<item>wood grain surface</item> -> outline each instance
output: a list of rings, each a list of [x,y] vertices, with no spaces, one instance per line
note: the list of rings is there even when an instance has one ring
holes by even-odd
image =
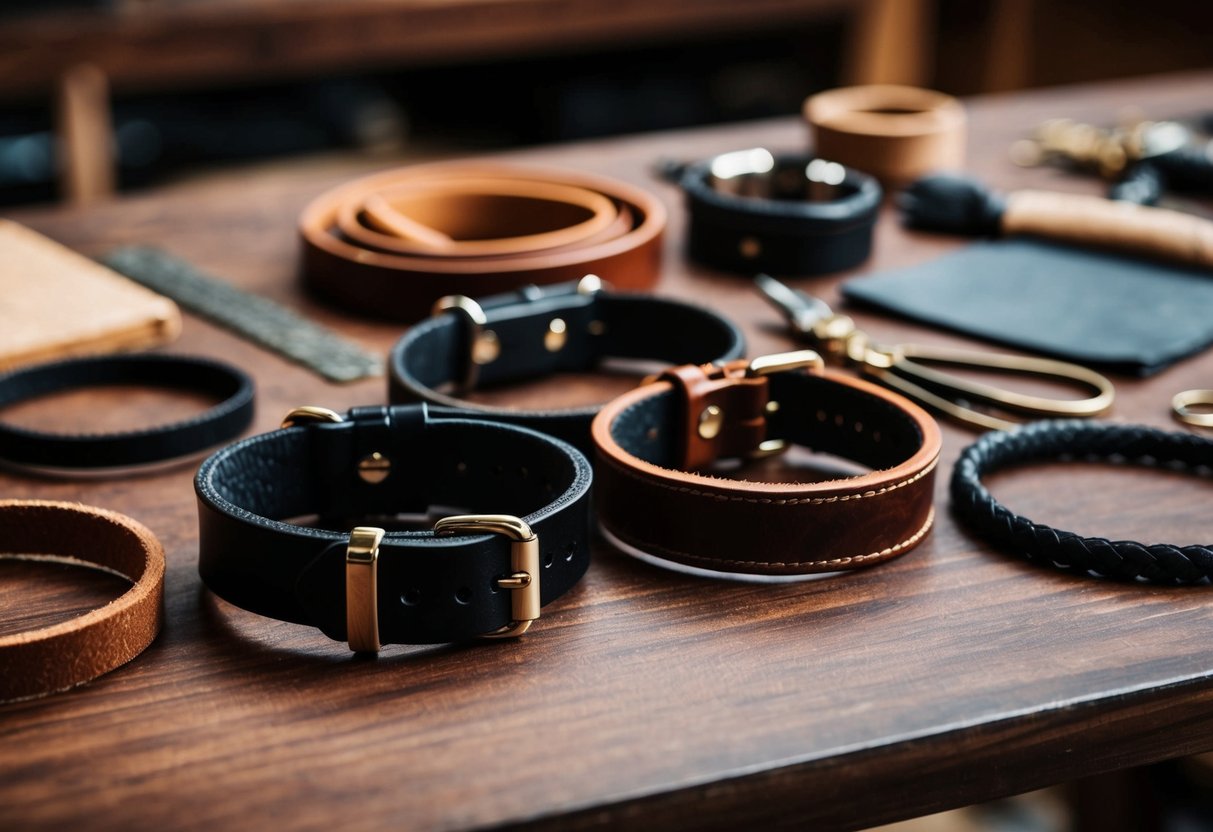
[[[1086,580],[1051,572],[998,554],[962,533],[946,509],[947,472],[972,433],[946,424],[937,528],[923,545],[895,562],[840,577],[789,585],[738,584],[680,576],[637,562],[600,543],[585,582],[546,610],[532,633],[518,642],[388,649],[376,660],[358,659],[314,630],[257,617],[216,600],[199,584],[192,467],[123,480],[63,482],[0,474],[0,496],[73,499],[129,513],[158,533],[168,550],[167,628],[142,658],[86,687],[47,699],[0,706],[0,829],[460,829],[505,825],[557,828],[858,828],[1213,747],[1213,595],[1208,587],[1173,589]],[[383,161],[356,161],[229,174],[94,208],[21,211],[13,217],[90,255],[130,243],[159,245],[206,270],[310,314],[373,349],[387,351],[399,329],[335,313],[300,294],[293,220],[310,196]],[[655,180],[649,168],[658,157],[692,158],[758,144],[795,149],[807,141],[801,125],[791,119],[530,150],[513,157],[612,174],[657,191],[673,211],[660,294],[700,300],[725,311],[746,329],[753,355],[793,346],[747,282],[690,266],[681,257],[684,217],[676,189]],[[1003,474],[991,481],[998,496],[1021,513],[1084,532],[1184,543],[1213,540],[1208,478],[1079,464],[1055,464]],[[1111,123],[1127,104],[1164,117],[1206,107],[1213,73],[973,100],[969,167],[996,188],[1033,186],[1096,194],[1100,184],[1053,171],[1015,169],[1005,149],[1043,118],[1068,116]],[[246,367],[260,384],[256,430],[272,429],[287,408],[306,402],[338,408],[384,401],[383,380],[339,387],[190,316],[175,351],[215,355]],[[1213,386],[1213,355],[1201,355],[1148,380],[1118,378],[1114,419],[1171,427],[1166,403],[1178,389]],[[56,578],[0,573],[2,615],[9,628],[118,590],[92,582],[76,596]],[[97,410],[123,409],[130,421],[155,421],[165,406],[189,409],[198,403],[112,394],[27,405],[12,418],[64,428],[90,426]],[[863,271],[920,263],[960,245],[955,239],[904,232],[890,210],[878,225],[874,255]],[[609,395],[630,381],[576,377],[539,383],[494,400],[532,403]],[[856,318],[880,339],[972,346],[973,342],[865,312]],[[796,283],[835,303],[839,276]]]

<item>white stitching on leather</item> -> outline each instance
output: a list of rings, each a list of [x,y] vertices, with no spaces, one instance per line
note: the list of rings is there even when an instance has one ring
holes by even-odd
[[[872,497],[876,497],[912,484],[933,471],[938,462],[938,457],[921,471],[907,479],[879,489],[855,494],[807,498],[791,498],[783,499],[722,495],[683,486],[674,486],[643,476],[609,456],[601,455],[607,462],[621,473],[646,485],[651,485],[662,489],[695,496],[700,496],[723,502],[740,502],[775,505],[813,505],[860,500]]]
[[[654,548],[659,552],[673,555],[688,561],[692,561],[691,565],[703,565],[711,568],[723,565],[766,568],[843,567],[872,560],[886,559],[918,543],[932,528],[935,516],[935,511],[932,506],[928,511],[927,519],[921,528],[904,540],[878,551],[862,555],[811,561],[786,562],[748,561],[712,558],[683,552],[649,544],[631,543],[639,548],[644,547]]]

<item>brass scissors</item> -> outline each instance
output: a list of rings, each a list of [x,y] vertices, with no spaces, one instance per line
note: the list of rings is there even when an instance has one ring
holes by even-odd
[[[1009,417],[1094,417],[1107,412],[1114,399],[1114,387],[1104,375],[1071,363],[1042,358],[908,344],[882,345],[875,342],[848,316],[835,313],[823,300],[789,287],[768,275],[758,275],[754,282],[765,298],[787,318],[792,333],[818,351],[828,363],[859,368],[860,372],[967,425],[987,430],[1013,428],[1019,421]],[[1082,399],[1058,399],[1033,395],[970,380],[929,366],[938,365],[1056,380],[1090,390],[1094,394]]]

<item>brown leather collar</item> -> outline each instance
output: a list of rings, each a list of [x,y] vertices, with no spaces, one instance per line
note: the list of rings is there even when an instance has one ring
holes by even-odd
[[[905,553],[923,539],[933,523],[933,475],[940,449],[939,427],[925,411],[900,396],[866,382],[823,370],[817,354],[807,351],[715,366],[681,366],[607,404],[591,428],[598,455],[595,480],[597,508],[603,531],[625,547],[655,558],[710,571],[771,576],[838,571],[872,565]],[[820,482],[795,483],[726,479],[692,471],[722,458],[769,455],[786,441],[859,462],[873,469],[866,474]]]
[[[34,500],[0,500],[0,539],[6,552],[21,557],[77,561],[123,575],[134,583],[130,590],[105,606],[76,618],[43,628],[0,637],[0,702],[31,698],[71,688],[117,668],[139,655],[159,633],[163,615],[164,550],[154,535],[142,525],[122,514],[74,503]]]
[[[666,210],[656,198],[641,189],[611,179],[578,172],[498,164],[440,163],[388,171],[357,180],[321,195],[304,210],[299,223],[303,246],[303,280],[312,290],[339,305],[366,314],[411,322],[426,316],[437,299],[449,295],[484,296],[523,287],[575,280],[591,272],[620,289],[648,289],[657,281]]]

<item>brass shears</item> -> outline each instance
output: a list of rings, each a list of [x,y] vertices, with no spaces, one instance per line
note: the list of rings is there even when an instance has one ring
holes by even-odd
[[[828,363],[858,368],[860,372],[899,392],[968,425],[986,430],[1012,428],[1025,417],[1077,418],[1100,416],[1110,408],[1115,394],[1112,383],[1103,375],[1075,364],[1050,359],[909,344],[882,345],[873,341],[849,316],[837,314],[825,302],[766,275],[758,275],[754,282],[765,298],[786,317],[794,334],[820,353]],[[1081,399],[1057,399],[1024,393],[974,381],[940,370],[936,366],[959,368],[1058,381],[1092,391],[1092,395]]]

